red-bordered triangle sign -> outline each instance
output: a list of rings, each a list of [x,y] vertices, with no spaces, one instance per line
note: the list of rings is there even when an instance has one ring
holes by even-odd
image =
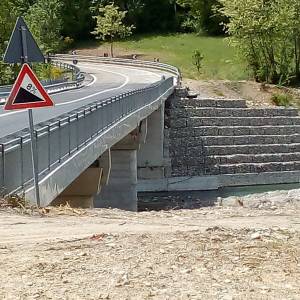
[[[24,64],[19,74],[6,103],[4,107],[5,110],[25,109],[43,107],[54,106],[53,102],[41,84],[36,76],[31,69],[28,64]]]

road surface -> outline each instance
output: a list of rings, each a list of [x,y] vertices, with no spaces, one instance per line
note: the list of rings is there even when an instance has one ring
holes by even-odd
[[[93,63],[79,63],[78,66],[82,71],[88,73],[88,79],[86,85],[80,89],[62,92],[56,94],[51,96],[55,104],[55,108],[40,108],[33,111],[35,124],[49,120],[93,102],[115,96],[138,88],[142,88],[161,80],[161,75],[167,75],[162,72],[154,70],[144,70],[139,68]],[[0,107],[0,138],[13,134],[28,127],[28,115],[26,110],[10,111],[4,111],[3,107]]]

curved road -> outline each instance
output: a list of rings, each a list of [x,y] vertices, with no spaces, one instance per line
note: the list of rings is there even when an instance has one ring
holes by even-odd
[[[82,71],[89,74],[90,80],[85,86],[79,89],[57,93],[51,96],[55,104],[55,107],[49,108],[41,108],[33,110],[35,124],[49,120],[93,102],[115,96],[138,88],[142,88],[161,80],[161,75],[169,76],[171,75],[155,70],[144,70],[140,68],[94,63],[79,63],[78,66]],[[4,111],[2,106],[0,109],[0,138],[15,133],[28,127],[28,114],[26,110],[10,111]]]

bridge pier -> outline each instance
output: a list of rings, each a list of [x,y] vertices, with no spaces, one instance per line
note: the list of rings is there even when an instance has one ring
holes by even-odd
[[[145,142],[141,144],[140,148],[138,152],[138,179],[159,179],[164,177],[165,162],[164,159],[164,104],[159,109],[153,112],[147,119],[147,132]]]
[[[94,208],[94,202],[95,196],[99,194],[101,190],[101,187],[107,184],[109,179],[111,167],[111,154],[110,150],[107,150],[96,161],[77,178],[50,204],[53,205],[65,205],[68,203],[71,207],[90,208]]]
[[[71,207],[90,208],[94,208],[94,195],[98,194],[100,189],[100,184],[103,171],[99,164],[99,159],[94,164],[87,169],[66,188],[54,201],[52,201],[51,205],[65,205],[68,203]]]
[[[133,211],[137,211],[137,188],[136,190],[137,182],[137,150],[122,150],[111,150],[111,156],[112,166],[108,185],[102,187],[99,195],[95,197],[95,207],[100,208],[116,208]]]

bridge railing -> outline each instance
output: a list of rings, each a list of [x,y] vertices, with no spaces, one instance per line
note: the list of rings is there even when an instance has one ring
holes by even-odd
[[[71,80],[65,77],[62,77],[57,79],[41,80],[41,82],[45,89],[50,93],[52,93],[63,89],[74,88],[80,86],[84,79],[84,75],[81,72],[79,68],[73,65],[64,62],[54,61],[53,60],[52,64],[62,69],[71,71],[72,72],[72,76]],[[0,86],[0,98],[4,98],[8,97],[12,88],[12,85],[7,85],[5,86]],[[5,101],[1,102],[0,100],[0,104],[4,104]]]
[[[59,166],[60,163],[67,159],[105,131],[122,119],[143,107],[154,102],[162,96],[173,90],[174,86],[173,77],[170,77],[148,87],[124,93],[118,96],[98,101],[66,114],[60,117],[38,125],[35,128],[35,134],[37,143],[39,179],[41,179],[52,170]],[[20,192],[33,182],[30,142],[30,136],[27,130],[16,134],[0,139],[0,185],[3,195],[11,193]]]
[[[56,60],[62,61],[63,60],[70,61],[76,58],[80,62],[104,63],[111,64],[139,67],[146,68],[155,69],[167,72],[173,74],[177,79],[177,83],[179,83],[181,79],[181,75],[180,70],[176,67],[168,64],[143,60],[132,59],[114,58],[109,57],[91,56],[79,55],[61,54],[51,55],[51,59],[55,61]]]

